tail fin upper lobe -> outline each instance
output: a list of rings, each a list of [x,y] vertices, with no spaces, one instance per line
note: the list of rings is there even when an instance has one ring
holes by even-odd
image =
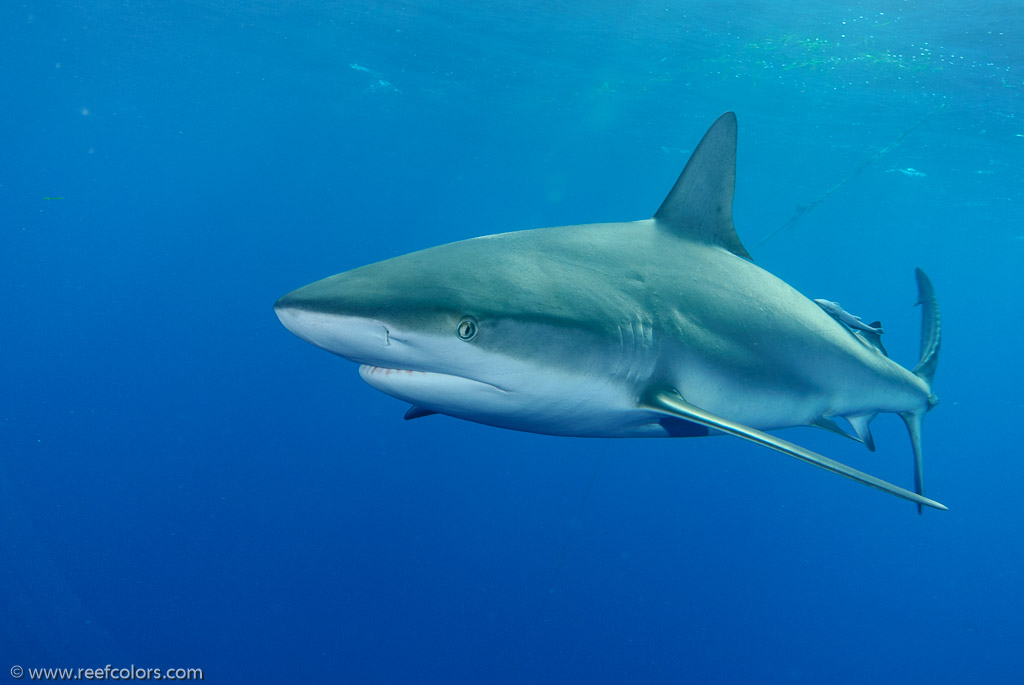
[[[929,278],[919,267],[916,272],[919,293],[917,304],[922,306],[922,333],[919,362],[912,371],[931,387],[937,365],[941,339],[941,320],[934,289]]]
[[[930,392],[938,361],[941,339],[941,320],[933,285],[925,273],[919,267],[916,271],[918,287],[918,299],[917,304],[922,306],[922,332],[919,361],[912,372],[928,385],[929,395],[927,408],[922,411],[904,413],[900,415],[907,427],[912,443],[915,465],[915,490],[919,495],[923,495],[923,474],[922,427],[924,414],[932,409],[938,402],[936,396]],[[922,514],[922,507],[918,504],[918,512]]]

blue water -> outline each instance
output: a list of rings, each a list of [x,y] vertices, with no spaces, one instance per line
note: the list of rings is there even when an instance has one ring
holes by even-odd
[[[0,169],[0,674],[10,667],[199,667],[210,682],[479,683],[906,683],[1018,682],[1024,669],[1024,541],[1020,500],[1021,316],[1024,299],[1024,5],[1018,2],[484,2],[11,0],[0,5],[1,164]],[[317,278],[401,253],[470,236],[538,226],[646,218],[656,209],[707,126],[726,110],[737,112],[740,128],[735,224],[757,262],[812,297],[835,299],[858,315],[885,322],[888,351],[908,366],[916,360],[920,325],[912,268],[926,268],[938,291],[945,333],[935,389],[943,401],[925,423],[928,492],[951,510],[931,512],[738,440],[583,440],[526,435],[437,417],[402,422],[405,406],[361,383],[354,365],[299,341],[279,324],[270,307],[277,296]],[[877,453],[819,430],[790,430],[786,437],[886,479],[911,484],[911,449],[899,419],[883,415],[874,423]]]

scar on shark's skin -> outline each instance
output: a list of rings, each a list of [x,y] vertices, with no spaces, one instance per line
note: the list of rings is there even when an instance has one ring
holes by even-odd
[[[946,508],[924,495],[921,437],[924,415],[939,402],[931,391],[941,343],[941,324],[935,291],[923,270],[916,271],[922,326],[920,358],[911,369],[890,359],[880,341],[881,324],[865,324],[828,300],[813,302],[784,281],[753,263],[733,224],[737,121],[730,111],[711,125],[657,212],[637,221],[554,227],[503,233],[441,245],[346,271],[295,290],[279,299],[273,308],[283,325],[305,341],[357,364],[361,378],[376,389],[411,405],[406,420],[438,414],[506,429],[573,437],[626,438],[679,438],[730,434],[923,506]],[[869,425],[879,413],[898,414],[907,427],[914,456],[914,491],[889,483],[769,433],[786,427],[815,426],[875,448]],[[445,225],[451,234],[462,219],[455,213]],[[501,207],[494,207],[495,222],[501,225]]]
[[[880,326],[865,324],[860,317],[850,314],[841,307],[839,303],[830,301],[823,299],[814,299],[813,301],[821,307],[828,314],[838,321],[852,328],[864,331],[878,335],[882,335],[884,332]]]

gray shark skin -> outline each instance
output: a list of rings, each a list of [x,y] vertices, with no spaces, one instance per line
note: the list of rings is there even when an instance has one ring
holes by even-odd
[[[753,264],[733,228],[732,213],[737,128],[734,114],[726,113],[711,126],[655,217],[641,221],[555,227],[484,236],[410,253],[323,279],[287,294],[274,305],[280,321],[298,337],[360,365],[359,373],[372,387],[413,405],[405,418],[441,414],[503,428],[553,435],[591,437],[684,437],[723,433],[741,437],[922,505],[942,509],[946,507],[924,496],[920,446],[921,420],[935,402],[930,387],[939,351],[939,316],[930,282],[918,271],[926,334],[918,367],[912,373],[896,363],[780,279]],[[908,423],[916,460],[916,493],[887,483],[767,433],[776,428],[813,425],[845,434],[831,419],[847,418],[859,441],[872,446],[868,424],[880,412],[898,413]]]

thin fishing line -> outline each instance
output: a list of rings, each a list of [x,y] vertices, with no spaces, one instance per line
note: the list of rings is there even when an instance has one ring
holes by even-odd
[[[787,221],[764,237],[754,246],[755,250],[783,231],[795,225],[803,216],[826,200],[829,196],[854,178],[900,143],[915,130],[947,105],[943,102],[914,124],[902,132],[898,137],[856,168],[847,176],[829,189],[815,200],[807,205],[799,206],[793,216]]]

